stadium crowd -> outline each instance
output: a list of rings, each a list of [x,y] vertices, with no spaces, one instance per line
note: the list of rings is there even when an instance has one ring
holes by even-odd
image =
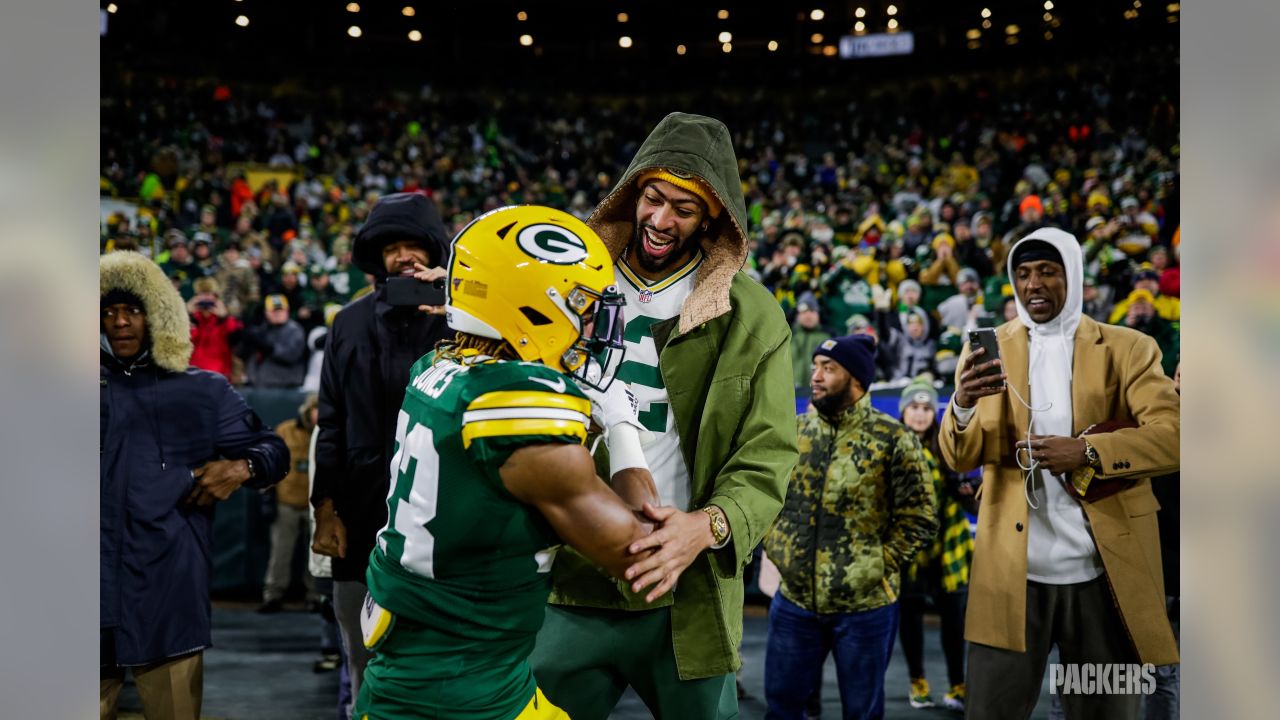
[[[1008,246],[1039,226],[1061,227],[1081,240],[1086,259],[1085,313],[1103,322],[1129,325],[1157,339],[1170,376],[1177,362],[1179,335],[1177,69],[1157,57],[1134,68],[1108,62],[970,78],[931,78],[802,96],[782,92],[726,93],[698,100],[732,129],[753,240],[747,269],[776,295],[793,324],[797,387],[807,389],[807,357],[824,338],[857,330],[878,336],[877,380],[903,384],[924,372],[949,379],[966,328],[996,325],[1013,316],[1012,290],[1002,271]],[[508,204],[535,203],[565,209],[584,220],[612,187],[639,140],[679,98],[589,99],[570,95],[557,105],[518,93],[502,96],[424,89],[415,96],[387,96],[334,111],[323,99],[280,100],[219,85],[115,81],[102,100],[102,196],[137,200],[138,213],[104,217],[101,250],[137,247],[158,262],[190,303],[196,344],[195,364],[255,386],[316,388],[323,331],[337,310],[371,283],[351,262],[351,241],[379,196],[415,190],[433,198],[453,233],[484,212]],[[292,179],[251,186],[246,169],[265,167]]]

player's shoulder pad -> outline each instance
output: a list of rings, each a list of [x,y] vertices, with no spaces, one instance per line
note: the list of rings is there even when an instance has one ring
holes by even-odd
[[[569,377],[541,364],[517,362],[502,362],[478,366],[469,371],[475,392],[468,403],[463,416],[462,439],[467,448],[476,438],[502,436],[547,435],[567,435],[585,441],[591,413],[590,401]]]

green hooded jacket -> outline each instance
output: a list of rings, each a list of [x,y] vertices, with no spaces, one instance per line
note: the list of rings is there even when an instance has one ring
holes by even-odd
[[[713,504],[725,511],[732,535],[725,548],[703,552],[681,575],[676,589],[651,605],[574,552],[562,552],[553,567],[552,604],[633,610],[670,606],[674,651],[681,680],[711,677],[733,672],[741,665],[738,650],[742,635],[743,569],[781,509],[790,473],[798,457],[788,326],[778,303],[766,289],[741,271],[747,255],[745,204],[729,132],[719,120],[675,112],[662,120],[642,145],[619,183],[587,220],[617,259],[633,237],[639,189],[634,181],[640,171],[658,167],[705,180],[726,209],[712,223],[701,245],[704,255],[693,290],[678,317],[652,325],[662,378],[668,391],[691,484],[691,509]]]

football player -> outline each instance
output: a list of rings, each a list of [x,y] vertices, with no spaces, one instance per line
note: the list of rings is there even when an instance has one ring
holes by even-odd
[[[426,717],[477,720],[568,718],[539,692],[527,660],[544,617],[555,549],[565,542],[618,577],[639,557],[627,553],[629,544],[649,533],[653,527],[599,478],[585,443],[594,416],[608,440],[611,479],[620,487],[639,488],[636,500],[658,496],[640,446],[634,399],[623,382],[611,382],[623,355],[623,297],[618,293],[611,259],[599,236],[572,215],[546,207],[522,206],[497,209],[476,219],[454,238],[448,270],[446,317],[457,336],[415,363],[397,424],[386,525],[379,533],[367,575],[369,591],[362,617],[366,645],[377,653],[367,667],[354,716],[367,719]]]

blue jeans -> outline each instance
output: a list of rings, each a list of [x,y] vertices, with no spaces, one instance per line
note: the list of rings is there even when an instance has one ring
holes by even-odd
[[[834,650],[843,719],[848,720],[872,720],[884,717],[884,679],[897,631],[899,613],[896,603],[864,612],[817,614],[799,607],[779,593],[774,597],[769,610],[769,625],[765,666],[765,686],[768,720],[804,720],[806,699],[821,685],[823,665],[828,654]]]

